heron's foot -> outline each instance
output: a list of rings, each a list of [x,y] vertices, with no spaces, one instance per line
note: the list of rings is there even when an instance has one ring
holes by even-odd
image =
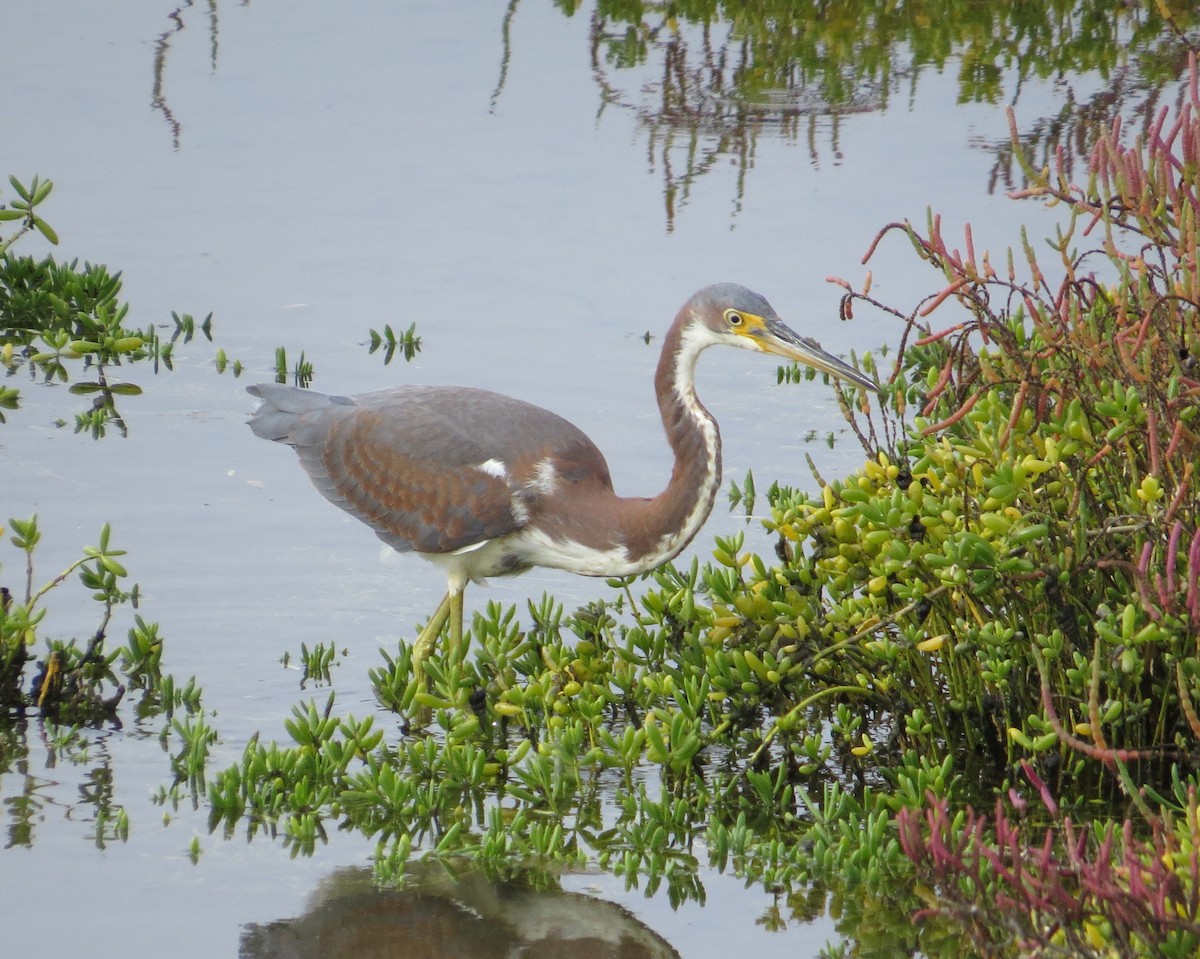
[[[424,662],[432,650],[434,643],[425,641],[428,639],[424,631],[418,637],[414,644],[411,657],[412,673],[417,694],[428,691],[430,684],[424,669]],[[408,718],[409,731],[420,732],[432,722],[432,712],[429,706],[413,701]],[[432,637],[436,641],[436,633]]]
[[[418,683],[418,689],[427,688],[428,682],[424,671],[423,664],[428,655],[428,650],[418,646],[414,646],[411,659],[412,670],[412,674]]]
[[[418,635],[414,641],[412,652],[412,663],[414,675],[420,680],[424,680],[423,664],[433,650],[442,632],[450,612],[450,598],[448,594],[442,601],[432,617]]]
[[[411,658],[412,671],[417,690],[428,690],[428,681],[424,668],[424,662],[432,652],[442,633],[450,614],[451,598],[448,593],[442,600],[434,614],[413,642]],[[426,726],[431,720],[431,712],[428,707],[416,706],[411,721],[415,726]]]
[[[423,664],[434,649],[449,624],[447,650],[451,656],[461,659],[464,653],[462,626],[463,608],[463,595],[461,591],[448,592],[429,621],[414,640],[411,657],[412,671],[419,690],[428,690],[429,686]],[[418,725],[427,725],[431,718],[430,710],[426,707],[418,707],[413,722]]]

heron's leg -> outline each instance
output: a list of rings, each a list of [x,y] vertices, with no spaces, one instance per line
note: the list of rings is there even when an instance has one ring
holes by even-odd
[[[463,641],[464,589],[453,590],[448,594],[450,631],[449,644],[456,657],[461,660],[465,653]]]
[[[429,621],[416,638],[413,646],[412,661],[414,674],[419,680],[423,680],[423,662],[428,656],[436,644],[450,614],[452,594],[448,592]]]

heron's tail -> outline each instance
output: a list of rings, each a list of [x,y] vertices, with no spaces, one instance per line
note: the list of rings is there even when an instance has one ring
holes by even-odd
[[[247,392],[260,398],[262,402],[247,422],[255,435],[265,439],[281,442],[288,442],[299,418],[306,414],[330,405],[331,399],[327,394],[279,384],[263,383],[247,386]]]

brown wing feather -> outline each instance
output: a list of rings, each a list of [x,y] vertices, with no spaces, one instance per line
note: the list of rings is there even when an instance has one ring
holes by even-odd
[[[548,457],[567,470],[612,488],[607,466],[600,452],[581,431],[553,413],[505,396],[468,387],[402,387],[354,397],[332,397],[264,383],[250,390],[265,401],[249,423],[258,435],[292,445],[315,486],[326,498],[373,528],[382,540],[398,550],[444,554],[518,531],[537,506],[532,480],[537,463]],[[500,476],[481,467],[490,461],[503,464],[507,477]]]
[[[411,440],[403,446],[396,445],[398,425],[372,410],[362,409],[343,419],[327,432],[320,456],[325,475],[344,502],[339,504],[374,528],[378,536],[394,548],[443,554],[516,531],[521,526],[512,506],[512,492],[507,482],[478,468],[483,459],[471,464],[440,462],[421,455]]]

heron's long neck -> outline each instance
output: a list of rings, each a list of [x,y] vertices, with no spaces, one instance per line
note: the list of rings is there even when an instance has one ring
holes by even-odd
[[[598,451],[594,451],[602,475],[589,484],[562,487],[570,498],[547,507],[537,524],[531,524],[516,558],[515,569],[541,564],[596,576],[625,576],[650,570],[672,559],[693,539],[710,513],[721,479],[720,442],[717,424],[696,397],[693,384],[696,361],[703,349],[715,341],[703,323],[696,323],[686,306],[666,335],[655,381],[663,424],[675,459],[669,485],[654,498],[624,497],[615,495]]]
[[[639,521],[639,536],[629,544],[634,555],[645,549],[641,562],[645,568],[651,568],[674,557],[693,539],[710,513],[721,481],[721,445],[717,423],[700,402],[694,390],[694,373],[698,356],[709,343],[695,327],[689,335],[686,317],[681,316],[668,331],[655,377],[655,386],[665,431],[674,456],[674,464],[670,480],[665,490],[648,502]]]

